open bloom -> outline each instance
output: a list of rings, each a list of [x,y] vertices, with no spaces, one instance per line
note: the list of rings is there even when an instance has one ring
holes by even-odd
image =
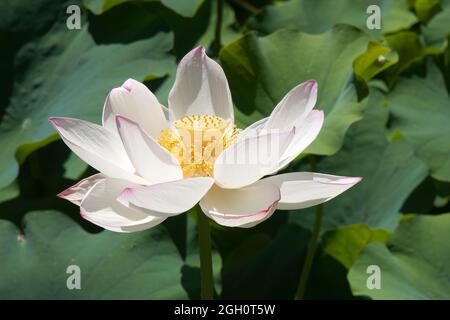
[[[316,138],[323,124],[323,111],[313,110],[317,96],[317,85],[315,81],[307,81],[293,88],[274,109],[270,116],[259,121],[244,130],[236,129],[230,91],[223,69],[206,55],[203,47],[198,47],[187,54],[179,64],[175,83],[169,94],[169,109],[163,107],[145,85],[131,79],[110,92],[104,105],[102,126],[73,118],[49,118],[69,148],[83,160],[100,172],[81,181],[58,195],[80,206],[80,214],[86,219],[106,229],[119,232],[130,232],[150,228],[162,222],[167,218],[187,211],[198,203],[205,214],[219,224],[234,227],[251,227],[269,218],[276,209],[285,210],[305,208],[330,200],[359,182],[361,178],[345,177],[316,173],[301,172],[272,175],[295,158]]]

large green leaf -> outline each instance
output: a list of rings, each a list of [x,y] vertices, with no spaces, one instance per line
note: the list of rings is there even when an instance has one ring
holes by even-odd
[[[137,41],[126,45],[120,44],[97,45],[89,33],[86,26],[81,30],[68,31],[63,24],[56,23],[47,34],[23,47],[15,58],[16,70],[14,88],[8,109],[0,125],[0,143],[2,147],[0,158],[0,188],[8,185],[15,179],[18,169],[16,158],[21,161],[33,150],[52,141],[57,137],[47,120],[48,116],[69,116],[99,122],[103,103],[109,90],[131,77],[140,80],[162,77],[174,69],[174,59],[167,53],[172,47],[172,33],[159,33],[147,40]]]
[[[198,299],[200,295],[200,274],[196,225],[194,219],[183,214],[164,223],[172,239],[159,227],[146,231],[130,234],[121,234],[105,231],[98,234],[90,234],[81,229],[75,222],[56,211],[36,211],[25,215],[25,235],[10,222],[0,221],[0,256],[7,271],[0,274],[0,299],[156,299],[189,298]],[[81,270],[81,290],[68,290],[66,286],[66,270],[69,265],[78,265]],[[219,292],[221,287],[220,282],[221,259],[217,252],[213,250],[213,266],[216,283],[215,288]]]
[[[417,17],[411,12],[408,9],[406,1],[402,0],[398,0],[394,1],[390,0],[341,0],[337,1],[321,0],[293,0],[295,1],[277,2],[273,5],[269,6],[253,19],[249,23],[251,27],[255,28],[265,33],[270,33],[281,28],[288,26],[292,26],[297,28],[302,31],[310,33],[320,33],[329,29],[337,23],[345,23],[355,26],[368,33],[375,35],[382,33],[388,33],[408,28],[417,22]],[[371,15],[366,13],[367,8],[371,5],[378,5],[381,10],[381,29],[369,30],[366,25],[367,18]]]
[[[307,151],[316,154],[333,154],[340,148],[345,132],[351,124],[361,118],[363,102],[357,102],[355,88],[348,83],[353,71],[352,66],[353,60],[359,55],[365,51],[369,39],[360,31],[348,26],[339,25],[326,33],[318,35],[311,35],[292,30],[283,30],[262,38],[258,38],[255,33],[248,34],[239,40],[223,48],[220,54],[220,58],[230,84],[234,102],[239,109],[241,114],[237,118],[239,125],[245,125],[249,122],[246,117],[258,118],[269,115],[272,110],[288,91],[300,83],[309,79],[314,79],[318,81],[319,95],[317,106],[325,111],[325,123],[319,136]]]
[[[0,203],[14,198],[18,196],[20,192],[19,187],[16,182],[12,182],[11,184],[1,189],[0,190]]]
[[[365,225],[357,224],[331,230],[324,234],[322,246],[323,246],[323,251],[332,256],[348,269],[352,266],[358,256],[365,246],[370,243],[375,242],[383,243],[387,241],[389,237],[389,233],[381,229],[371,229]]]
[[[126,2],[153,2],[160,1],[164,5],[179,14],[183,16],[190,17],[194,16],[197,10],[203,2],[205,0],[83,0],[84,5],[91,11],[95,14],[101,14],[111,9],[116,6]]]
[[[396,88],[391,93],[388,98],[393,117],[392,124],[392,129],[399,132],[411,143],[416,153],[429,167],[432,175],[435,179],[450,182],[450,97],[448,93],[441,73],[433,63],[429,63],[427,75],[424,79],[416,76],[409,78],[401,78],[398,83]]]
[[[410,146],[403,139],[392,142],[388,141],[385,127],[388,120],[388,109],[385,104],[385,96],[372,88],[364,119],[352,126],[347,134],[343,148],[336,155],[322,159],[318,164],[318,172],[347,176],[363,176],[363,181],[343,194],[325,204],[324,209],[323,228],[335,228],[353,224],[364,224],[372,228],[379,228],[389,230],[394,230],[398,223],[400,209],[410,193],[414,190],[427,175],[427,166],[415,156]],[[295,212],[290,214],[290,219],[308,227],[312,227],[314,208]],[[300,165],[296,170],[309,170]]]
[[[61,14],[61,4],[66,3],[68,0],[35,0],[31,7],[29,1],[25,0],[16,0],[14,1],[0,1],[0,45],[1,51],[0,76],[0,119],[2,118],[5,109],[9,102],[9,98],[12,90],[12,84],[14,77],[14,56],[23,44],[35,38],[48,30],[55,19],[60,18]]]
[[[450,0],[441,0],[440,3],[443,11],[438,12],[435,16],[431,18],[427,25],[423,27],[423,33],[427,44],[439,47],[443,47],[446,41],[446,39],[450,34]]]
[[[350,271],[348,276],[354,294],[368,296],[375,299],[450,299],[450,245],[448,238],[450,227],[450,213],[437,216],[417,216],[402,222],[386,246],[381,244],[370,244],[363,251]],[[369,276],[366,269],[373,264],[379,266],[381,273],[381,289],[368,289],[366,284]]]
[[[6,221],[0,221],[0,258],[2,262],[2,271],[0,275],[0,299],[159,299],[188,298],[181,284],[181,271],[184,263],[176,248],[168,237],[157,228],[132,234],[121,234],[105,231],[98,234],[90,234],[83,230],[72,220],[58,212],[32,212],[27,215],[24,223],[25,233],[21,234],[17,227]],[[69,290],[65,284],[70,275],[65,272],[70,265],[78,265],[81,270],[81,290]]]

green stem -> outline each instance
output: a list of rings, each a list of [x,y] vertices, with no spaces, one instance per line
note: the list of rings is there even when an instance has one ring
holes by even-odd
[[[316,206],[315,211],[315,219],[313,228],[310,240],[309,240],[307,256],[303,266],[295,299],[298,300],[303,300],[309,276],[317,248],[320,234],[323,211],[322,204]],[[309,156],[311,171],[316,172],[317,170],[317,166],[314,156]]]
[[[213,276],[212,261],[211,240],[210,227],[208,218],[200,211],[198,214],[198,226],[199,246],[200,262],[201,284],[201,300],[213,300]]]
[[[215,37],[214,42],[212,47],[214,55],[217,57],[219,56],[219,52],[222,46],[221,35],[222,24],[223,10],[223,0],[214,0],[217,1],[217,13],[216,20],[215,33]]]

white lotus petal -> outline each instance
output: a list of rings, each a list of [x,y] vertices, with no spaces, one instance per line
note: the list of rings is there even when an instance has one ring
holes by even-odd
[[[116,116],[118,129],[127,153],[138,174],[147,180],[151,184],[165,182],[175,180],[182,179],[183,173],[181,168],[176,158],[143,131],[137,123],[122,116]]]
[[[255,122],[240,132],[238,136],[238,140],[243,140],[247,138],[254,137],[260,134],[264,127],[268,119],[268,117],[259,120]]]
[[[272,172],[278,165],[281,156],[285,151],[288,144],[294,136],[295,130],[288,132],[283,132],[261,133],[256,136],[254,136],[240,140],[222,152],[216,160],[214,167],[214,177],[218,185],[223,188],[238,188],[252,184],[264,176]]]
[[[295,124],[295,134],[285,151],[280,159],[280,163],[276,171],[282,168],[298,156],[302,152],[315,140],[319,133],[322,127],[324,120],[324,114],[322,110],[312,110],[305,119],[301,121],[297,124]]]
[[[208,191],[214,183],[214,179],[207,177],[196,177],[163,183],[142,187],[132,187],[124,189],[117,199],[124,205],[131,208],[136,208],[158,212],[163,216],[170,216],[179,214],[187,211],[197,204]]]
[[[314,107],[317,100],[317,82],[313,80],[309,80],[293,88],[281,101],[272,112],[264,127],[266,129],[270,129],[289,130],[294,124],[298,123],[307,116]]]
[[[143,179],[134,174],[135,170],[126,153],[121,140],[118,134],[103,127],[96,124],[81,120],[69,118],[49,118],[49,120],[54,126],[67,146],[78,156],[84,161],[102,173],[109,177],[126,179],[140,183],[146,183]]]
[[[83,218],[97,225],[109,230],[117,232],[129,232],[138,231],[150,228],[164,221],[164,217],[149,215],[148,212],[144,213],[135,209],[128,208],[119,203],[116,199],[123,189],[130,186],[129,182],[125,180],[108,178],[100,181],[95,184],[86,195],[80,206],[80,212]],[[132,187],[137,185],[131,184]]]
[[[162,129],[167,128],[168,124],[162,108],[154,94],[143,84],[133,79],[128,79],[121,87],[113,89],[109,94],[106,100],[103,111],[103,125],[111,130],[115,130],[116,126],[115,115],[121,115],[138,123],[147,134],[155,138],[158,136]]]
[[[220,65],[206,55],[204,48],[200,46],[189,52],[180,62],[177,71],[176,80],[169,94],[169,108],[171,111],[171,122],[188,115],[214,115],[234,121],[233,106],[227,80],[223,71]]]
[[[283,210],[301,209],[313,206],[327,201],[337,196],[361,181],[362,177],[349,177],[307,172],[296,172],[277,175],[266,178],[260,181],[271,183],[276,185],[280,188],[281,194],[281,199],[278,204],[278,209]]]
[[[69,201],[79,206],[81,202],[89,190],[98,182],[106,178],[106,176],[100,173],[99,174],[95,174],[82,180],[78,182],[74,185],[66,189],[58,194],[57,196],[61,198]]]
[[[272,215],[276,208],[277,204],[280,199],[280,192],[278,187],[270,183],[257,182],[256,184],[239,189],[223,189],[215,185],[200,202],[200,206],[205,214],[219,224],[231,227],[242,227],[246,228],[254,226],[266,220]]]

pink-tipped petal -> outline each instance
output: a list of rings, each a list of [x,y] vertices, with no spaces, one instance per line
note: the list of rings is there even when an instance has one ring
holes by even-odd
[[[278,204],[278,209],[283,210],[289,210],[300,209],[310,207],[330,200],[344,192],[362,180],[362,177],[349,177],[307,172],[296,172],[277,175],[266,178],[260,181],[271,183],[278,186],[281,192],[281,198]]]
[[[118,196],[118,201],[129,208],[135,208],[141,210],[149,210],[153,212],[157,212],[162,216],[173,216],[187,211],[197,204],[213,185],[214,181],[212,178],[204,177],[196,177],[163,183],[142,187],[127,188]]]
[[[306,118],[306,117],[315,106],[317,99],[317,82],[314,80],[309,80],[293,88],[281,101],[272,112],[264,127],[266,129],[271,129],[288,130],[297,123]]]
[[[215,115],[229,120],[234,121],[234,116],[231,95],[226,77],[220,65],[206,55],[204,48],[200,46],[189,52],[180,62],[177,71],[175,83],[169,94],[169,108],[171,111],[171,121],[182,118],[187,115],[194,115],[198,114],[209,115]]]
[[[125,207],[116,200],[117,196],[126,188],[131,185],[128,181],[117,179],[103,179],[95,184],[89,191],[81,202],[80,209],[80,213],[83,218],[105,229],[117,232],[132,232],[147,229],[157,225],[164,221],[164,217],[152,215],[148,211],[144,212],[134,209]],[[137,185],[131,184],[132,187]]]
[[[167,128],[168,124],[162,108],[154,94],[143,84],[133,79],[128,79],[122,86],[114,89],[110,92],[105,102],[103,113],[103,125],[111,130],[116,130],[116,124],[115,116],[120,115],[124,116],[138,123],[147,134],[155,138],[158,136],[162,129]]]
[[[268,219],[274,212],[280,199],[280,192],[277,186],[269,183],[259,183],[239,189],[223,189],[215,185],[201,201],[200,206],[205,214],[220,225],[231,227],[238,227],[247,228],[252,227]]]
[[[98,182],[106,178],[106,176],[102,174],[96,174],[82,180],[78,182],[74,185],[66,189],[58,194],[57,196],[65,200],[67,200],[79,206],[81,202],[89,190]]]

